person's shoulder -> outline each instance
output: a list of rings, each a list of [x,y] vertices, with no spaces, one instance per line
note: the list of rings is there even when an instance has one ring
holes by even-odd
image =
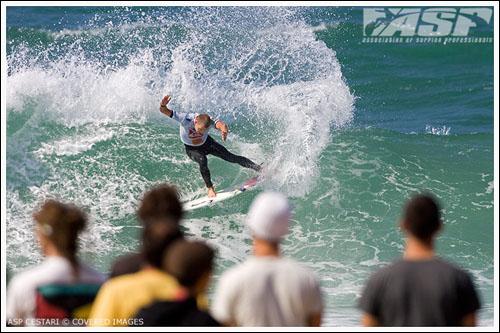
[[[185,318],[186,321],[182,323],[185,326],[220,326],[220,323],[216,320],[214,318],[210,313],[199,308],[195,299],[191,297],[183,301],[175,302],[179,304],[178,306],[184,310],[186,315]]]
[[[247,272],[250,268],[247,261],[245,261],[234,265],[229,268],[221,275],[221,279],[227,280],[231,280],[236,278],[240,276],[245,276],[245,272]]]
[[[162,301],[158,300],[146,305],[139,310],[135,318],[143,318],[148,320],[155,319],[162,317],[166,313],[170,313],[175,307],[175,302],[171,301]]]
[[[253,257],[249,257],[244,261],[240,263],[234,265],[225,271],[222,275],[220,279],[220,283],[226,285],[226,286],[231,284],[240,285],[249,280],[253,280],[256,273],[260,273],[266,270],[265,265],[257,258]]]
[[[35,280],[37,276],[35,268],[31,268],[15,275],[10,281],[8,286],[8,290],[11,295],[22,293],[31,290],[35,289],[37,284]]]
[[[303,263],[291,258],[281,258],[279,261],[279,265],[280,265],[288,270],[292,270],[295,274],[299,274],[303,276],[316,277],[316,275],[314,271]]]
[[[18,273],[11,279],[10,284],[13,285],[18,285],[28,281],[32,281],[39,277],[40,273],[44,271],[43,269],[40,269],[40,266],[32,266]]]
[[[16,275],[12,279],[10,283],[12,287],[27,288],[35,287],[40,284],[49,283],[53,280],[58,277],[59,270],[55,267],[54,262],[46,259],[38,265],[30,267]]]
[[[462,279],[468,279],[471,277],[470,273],[456,264],[439,257],[438,256],[435,260],[435,265],[440,267],[440,270],[451,275],[454,275]]]
[[[110,292],[115,292],[120,295],[122,294],[123,290],[128,290],[136,288],[141,282],[140,278],[137,273],[130,273],[132,274],[127,274],[115,277],[108,280],[102,285],[101,289]]]
[[[195,322],[198,326],[215,327],[221,326],[221,324],[209,313],[205,311],[198,309],[197,308],[195,316],[196,320],[195,318]]]
[[[433,263],[451,271],[462,271],[464,270],[454,263],[447,260],[441,257],[436,257],[433,261]]]
[[[380,268],[373,273],[372,273],[371,277],[375,279],[381,279],[388,278],[401,275],[410,274],[416,269],[421,269],[424,265],[431,268],[438,274],[468,275],[466,271],[455,265],[447,261],[437,257],[433,259],[426,261],[415,261],[405,260],[402,258],[396,260]]]
[[[287,279],[283,281],[291,286],[301,286],[301,288],[319,288],[320,280],[318,276],[315,271],[303,263],[295,260],[291,258],[287,258],[281,257],[275,262],[273,270],[280,278],[284,276],[291,278]]]
[[[398,275],[404,270],[408,263],[401,259],[397,259],[391,262],[383,264],[376,269],[372,272],[369,279],[373,282],[374,281],[382,281]]]

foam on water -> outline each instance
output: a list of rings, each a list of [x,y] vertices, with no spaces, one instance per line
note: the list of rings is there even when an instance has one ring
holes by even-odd
[[[426,125],[425,131],[427,134],[440,135],[449,135],[451,130],[451,128],[444,125],[445,126],[439,127],[434,127],[430,125]]]
[[[353,116],[353,98],[344,82],[335,53],[315,37],[313,29],[302,22],[293,20],[293,11],[273,9],[270,14],[260,10],[256,17],[245,9],[240,9],[220,22],[217,11],[201,10],[185,22],[190,38],[171,43],[178,46],[171,51],[170,65],[165,72],[153,54],[164,52],[168,57],[171,47],[160,41],[152,47],[137,50],[130,55],[126,65],[121,67],[103,64],[100,58],[85,57],[85,40],[75,39],[69,47],[70,52],[57,56],[55,61],[41,61],[64,47],[56,43],[41,58],[31,59],[21,45],[9,58],[11,66],[8,81],[7,98],[9,111],[22,111],[30,100],[36,100],[35,110],[70,127],[88,123],[99,124],[105,123],[142,122],[156,114],[158,101],[164,92],[174,96],[172,105],[180,111],[195,112],[207,111],[230,122],[249,122],[257,125],[255,137],[270,143],[265,149],[265,155],[273,174],[273,182],[269,186],[284,191],[290,195],[302,196],[309,191],[317,175],[317,159],[328,140],[331,127],[338,128],[350,123]],[[148,38],[139,33],[149,26],[143,22],[125,28],[115,24],[100,30],[93,27],[93,35],[105,34],[114,29],[113,33],[121,37],[135,31],[130,38]],[[251,20],[241,27],[234,26],[243,17]],[[225,28],[234,28],[229,36]],[[109,54],[123,52],[109,49]],[[214,45],[222,48],[214,51]],[[261,22],[254,27],[255,20]]]
[[[43,114],[44,118],[52,120],[70,127],[90,123],[97,124],[132,122],[144,121],[144,113],[149,111],[153,108],[155,95],[149,92],[147,87],[150,77],[148,68],[142,63],[134,63],[135,59],[131,59],[132,63],[125,68],[100,70],[99,64],[91,64],[85,62],[77,56],[69,56],[66,59],[50,63],[49,68],[29,67],[17,70],[7,78],[7,107],[10,112],[21,112],[26,109],[27,104],[35,101],[34,109],[36,113]]]
[[[158,101],[167,93],[173,95],[172,108],[182,112],[207,112],[228,122],[236,135],[227,141],[235,152],[243,151],[254,160],[266,163],[272,176],[266,186],[299,197],[309,192],[317,179],[318,158],[328,141],[331,129],[346,126],[353,118],[353,97],[344,81],[335,53],[315,37],[314,29],[303,22],[299,9],[277,8],[268,9],[238,8],[221,15],[221,8],[199,8],[173,15],[143,12],[134,23],[128,18],[129,10],[116,11],[117,20],[102,22],[95,16],[82,27],[43,32],[50,36],[48,44],[34,45],[14,44],[8,56],[7,109],[10,114],[32,112],[31,119],[9,138],[8,170],[11,175],[9,202],[9,230],[29,230],[31,213],[37,203],[45,198],[53,196],[85,206],[94,218],[89,234],[88,252],[96,251],[94,246],[118,252],[112,240],[119,230],[115,220],[130,220],[141,191],[162,178],[141,175],[141,165],[126,168],[131,162],[123,158],[116,159],[124,150],[143,155],[146,163],[149,155],[156,162],[176,164],[181,170],[194,168],[184,154],[156,154],[158,142],[167,139],[145,129],[150,126],[177,126],[158,113]],[[34,245],[32,233],[23,231],[10,241],[8,252],[10,258],[26,243]],[[182,191],[186,193],[199,191],[197,178],[188,176],[185,180],[179,177],[172,180],[185,182]],[[26,265],[26,261],[20,260],[13,263],[11,269]],[[136,124],[145,128],[130,131]],[[29,263],[39,257],[32,255]]]
[[[43,158],[44,156],[54,154],[58,156],[66,156],[77,155],[92,148],[96,143],[113,139],[114,133],[110,132],[103,128],[99,128],[94,131],[82,135],[66,138],[50,143],[42,143],[42,147],[33,153],[39,158]]]

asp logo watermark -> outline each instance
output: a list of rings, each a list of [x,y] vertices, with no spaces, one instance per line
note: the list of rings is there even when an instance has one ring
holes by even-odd
[[[493,43],[493,8],[485,7],[470,7],[456,8],[452,7],[410,8],[403,8],[388,7],[384,8],[363,8],[363,42],[378,42],[407,43],[411,42],[472,43]]]

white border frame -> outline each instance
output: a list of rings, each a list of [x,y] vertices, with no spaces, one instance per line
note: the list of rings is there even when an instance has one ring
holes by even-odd
[[[452,328],[457,332],[471,332],[494,331],[499,332],[499,310],[498,306],[499,290],[499,269],[498,265],[499,241],[499,195],[498,191],[499,187],[499,102],[498,98],[499,82],[498,74],[499,30],[499,4],[495,1],[422,1],[418,2],[402,1],[280,1],[174,1],[146,1],[142,2],[120,1],[1,1],[1,66],[2,70],[1,101],[1,242],[1,330],[7,332],[27,331],[32,332],[74,332],[89,331],[124,332],[135,331],[139,332],[168,331],[168,328],[84,328],[6,327],[6,315],[5,311],[6,299],[6,200],[6,83],[7,76],[6,49],[6,11],[8,6],[122,6],[126,7],[141,6],[295,6],[372,7],[388,6],[393,7],[401,6],[424,7],[450,6],[457,7],[465,6],[478,7],[494,7],[494,63],[493,67],[494,75],[494,189],[494,326],[490,327],[460,328]],[[176,328],[171,331],[202,331],[241,332],[256,331],[267,332],[271,331],[284,332],[317,332],[344,331],[363,332],[367,331],[382,332],[401,332],[400,328],[329,327],[311,328],[245,328],[230,327],[217,329],[205,328]],[[450,328],[429,328],[425,330],[440,332],[450,331]],[[405,328],[404,331],[415,331],[419,329]]]

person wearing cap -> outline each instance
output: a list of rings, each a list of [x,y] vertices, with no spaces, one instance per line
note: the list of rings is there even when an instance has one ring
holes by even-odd
[[[251,205],[246,221],[252,235],[253,243],[253,255],[244,262],[230,269],[221,276],[215,293],[212,312],[215,319],[227,326],[320,326],[323,307],[322,297],[318,280],[312,272],[295,261],[281,256],[280,249],[281,240],[288,234],[291,215],[291,207],[287,199],[281,193],[267,192],[259,195]]]
[[[171,99],[168,95],[163,97],[160,103],[160,112],[180,123],[180,137],[185,146],[186,153],[190,159],[198,163],[202,177],[208,190],[208,197],[215,197],[216,193],[211,178],[210,172],[208,165],[207,155],[213,155],[223,159],[231,163],[236,163],[243,167],[252,169],[256,171],[261,171],[261,167],[246,157],[236,155],[230,152],[223,146],[217,142],[208,134],[209,130],[212,125],[221,132],[222,140],[226,140],[229,130],[228,126],[222,120],[217,120],[213,121],[208,114],[186,113],[182,113],[171,110],[167,106]]]

